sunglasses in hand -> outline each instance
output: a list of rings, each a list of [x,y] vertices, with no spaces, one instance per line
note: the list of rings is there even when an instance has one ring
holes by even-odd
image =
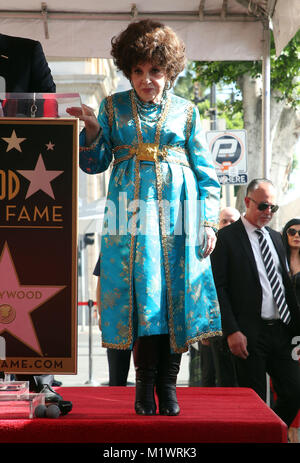
[[[269,208],[270,208],[271,212],[271,213],[275,213],[279,208],[279,206],[278,205],[274,205],[264,202],[259,203],[252,198],[249,197],[247,198],[254,202],[257,206],[257,209],[261,211],[263,211]]]

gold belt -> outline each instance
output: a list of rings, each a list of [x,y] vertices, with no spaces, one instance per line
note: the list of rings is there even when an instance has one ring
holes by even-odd
[[[112,152],[115,152],[121,149],[129,149],[129,153],[114,160],[113,165],[116,165],[125,160],[132,159],[135,155],[138,161],[143,161],[154,162],[163,161],[167,162],[176,163],[185,166],[190,167],[189,161],[179,159],[173,156],[168,155],[168,149],[172,148],[173,150],[177,150],[182,153],[186,153],[184,149],[179,147],[166,146],[159,150],[159,144],[155,143],[140,143],[135,146],[130,146],[124,145],[116,147]]]

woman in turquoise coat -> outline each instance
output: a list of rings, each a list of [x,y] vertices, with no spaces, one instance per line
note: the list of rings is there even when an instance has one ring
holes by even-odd
[[[145,20],[130,24],[117,38],[112,39],[112,55],[117,66],[131,82],[133,90],[117,93],[104,99],[100,106],[98,120],[90,108],[70,108],[69,113],[78,117],[85,122],[85,128],[80,135],[80,168],[89,174],[96,174],[104,171],[113,163],[109,186],[103,227],[100,260],[100,313],[103,346],[114,349],[133,349],[136,374],[136,393],[135,406],[136,414],[156,414],[155,389],[159,400],[159,414],[177,415],[180,411],[176,395],[176,381],[182,353],[188,350],[189,344],[221,334],[220,313],[209,258],[215,244],[218,219],[220,187],[211,157],[207,150],[198,112],[194,105],[170,92],[173,82],[185,65],[184,45],[172,30],[161,23]]]

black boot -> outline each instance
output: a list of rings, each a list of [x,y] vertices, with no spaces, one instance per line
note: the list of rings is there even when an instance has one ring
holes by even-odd
[[[176,383],[181,361],[181,354],[171,353],[169,341],[169,337],[161,336],[162,340],[161,344],[160,357],[158,368],[158,373],[156,385],[156,391],[159,401],[159,411],[160,415],[174,416],[180,414],[180,409],[177,398],[176,391]]]
[[[135,409],[136,413],[140,415],[156,415],[156,405],[155,401],[154,390],[157,372],[158,352],[158,336],[144,336],[138,338],[135,343],[133,350],[134,362],[136,374],[136,386]]]

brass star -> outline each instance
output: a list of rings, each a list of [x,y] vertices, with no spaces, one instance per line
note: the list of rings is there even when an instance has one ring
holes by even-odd
[[[54,148],[55,144],[54,144],[50,141],[45,145],[47,148],[47,150],[54,150]]]
[[[13,129],[11,137],[7,138],[3,137],[2,138],[8,145],[6,151],[7,152],[14,148],[18,150],[20,152],[22,152],[20,145],[26,138],[18,138],[15,131]]]

